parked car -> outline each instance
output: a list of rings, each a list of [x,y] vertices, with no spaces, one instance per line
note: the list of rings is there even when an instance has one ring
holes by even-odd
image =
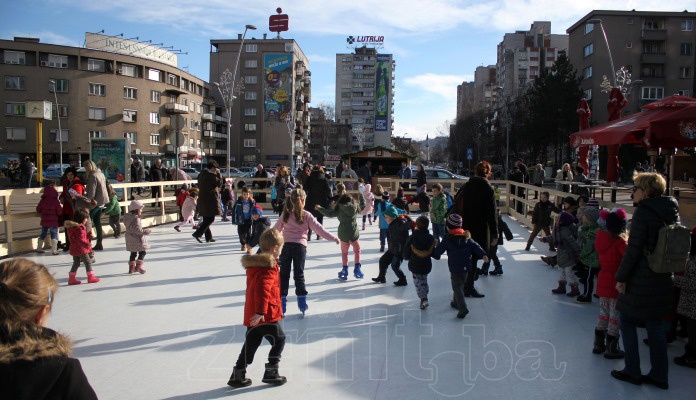
[[[241,177],[245,176],[245,173],[236,168],[232,167],[230,169],[230,176],[235,177]],[[227,177],[228,175],[227,171],[227,167],[224,167],[220,169],[220,170],[223,177]]]
[[[467,178],[453,173],[450,171],[443,168],[425,168],[426,175],[428,181],[441,179],[444,180],[466,180]],[[418,167],[412,167],[412,177],[415,178],[418,171]]]
[[[196,169],[188,167],[184,167],[180,169],[190,176],[192,180],[197,180],[200,173],[200,171]]]
[[[236,168],[242,172],[246,173],[247,175],[250,173],[252,177],[256,172],[257,170],[257,168],[252,166],[247,166],[249,167],[242,167]]]
[[[62,164],[62,170],[59,164],[48,164],[43,166],[43,170],[42,174],[44,179],[49,179],[58,180],[62,177],[63,173],[71,164]]]

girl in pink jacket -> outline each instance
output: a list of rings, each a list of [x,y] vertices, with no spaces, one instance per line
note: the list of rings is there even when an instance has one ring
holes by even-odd
[[[181,211],[182,213],[183,221],[181,224],[177,224],[174,228],[177,232],[180,232],[180,226],[183,225],[191,224],[194,229],[196,228],[195,223],[194,217],[197,205],[198,192],[194,190],[189,193],[189,194],[183,203]]]
[[[306,301],[307,291],[305,285],[304,270],[308,233],[310,229],[326,240],[331,240],[338,244],[340,240],[324,228],[310,212],[304,210],[306,194],[301,188],[295,188],[285,202],[283,212],[273,228],[282,232],[285,242],[279,258],[281,285],[282,307],[284,315],[286,310],[286,298],[288,293],[290,272],[292,266],[298,306],[303,315],[308,308]]]
[[[361,211],[362,217],[362,230],[365,230],[366,226],[366,220],[368,220],[371,227],[372,225],[372,220],[373,206],[375,197],[371,190],[371,184],[367,183],[369,184],[359,185],[359,192],[364,196],[366,207]]]

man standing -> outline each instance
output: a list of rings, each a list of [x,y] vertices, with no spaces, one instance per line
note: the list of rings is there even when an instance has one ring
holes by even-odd
[[[150,167],[150,182],[159,182],[167,180],[167,170],[162,163],[161,159],[157,159],[154,164]],[[159,197],[163,197],[163,186],[151,186],[152,198],[158,199]],[[152,203],[152,207],[156,207],[156,203]]]
[[[144,169],[142,164],[139,158],[135,157],[130,167],[131,183],[138,183],[144,181]],[[133,192],[134,189],[139,196],[142,192],[142,188],[140,187],[135,188],[131,187],[130,192],[130,200],[134,200]]]
[[[342,172],[344,171],[345,167],[345,160],[340,160],[336,168],[335,175],[336,178],[341,178],[342,176]]]
[[[31,183],[32,175],[34,171],[34,165],[28,156],[26,156],[20,166],[21,187],[30,188]]]
[[[353,188],[353,184],[358,180],[358,176],[354,170],[348,165],[346,163],[346,165],[342,172],[341,178],[351,179],[351,181],[345,181],[343,182],[346,187],[347,190],[352,190]]]
[[[412,172],[406,161],[403,161],[401,165],[401,169],[397,172],[397,176],[401,179],[412,179]],[[404,189],[409,189],[410,187],[410,183],[408,182],[402,182],[401,185]]]
[[[358,177],[363,179],[366,184],[371,184],[372,182],[372,176],[371,167],[372,163],[368,160],[357,172]]]
[[[262,164],[258,164],[256,174],[255,172],[254,178],[267,178],[271,177]],[[265,189],[268,187],[272,186],[271,182],[267,180],[261,181],[254,181],[251,185],[255,188],[261,189]],[[255,194],[255,197],[258,202],[262,203],[266,203],[266,192],[260,192]]]

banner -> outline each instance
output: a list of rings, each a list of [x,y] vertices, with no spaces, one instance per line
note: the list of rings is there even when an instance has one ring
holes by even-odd
[[[126,173],[129,167],[130,151],[130,146],[126,139],[105,139],[93,138],[91,141],[91,154],[90,158],[104,174],[107,180],[111,182],[123,182],[129,179],[131,173]]]
[[[264,90],[264,121],[278,121],[283,122],[292,110],[292,93],[293,71],[293,54],[283,53],[278,54],[264,54],[264,71],[265,75],[264,79],[265,83]]]
[[[115,36],[111,36],[87,32],[85,36],[85,48],[124,54],[147,59],[163,63],[174,67],[178,66],[178,56],[173,52],[151,44],[130,40]]]
[[[390,104],[391,92],[390,84],[391,80],[391,55],[377,55],[375,93],[375,132],[383,131],[388,131],[389,129]]]

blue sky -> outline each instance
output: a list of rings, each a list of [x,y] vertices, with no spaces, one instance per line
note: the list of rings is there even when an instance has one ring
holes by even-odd
[[[247,23],[259,27],[248,36],[259,37],[268,32],[268,19],[279,6],[290,18],[290,30],[281,37],[295,39],[309,58],[312,75],[312,104],[335,101],[335,54],[351,52],[345,46],[347,35],[366,35],[385,36],[385,45],[379,52],[395,54],[395,134],[420,139],[446,129],[446,120],[454,120],[456,109],[456,86],[465,80],[470,81],[477,66],[495,64],[497,46],[506,31],[528,30],[533,21],[552,21],[552,33],[559,34],[591,10],[617,9],[618,2],[603,0],[576,1],[566,0],[366,0],[359,1],[293,0],[203,0],[159,0],[27,0],[3,2],[0,20],[0,38],[11,39],[15,36],[39,37],[43,43],[83,46],[85,32],[97,32],[104,29],[106,34],[115,35],[123,33],[125,38],[138,37],[188,52],[179,56],[179,67],[205,80],[209,80],[209,39],[236,38]],[[642,0],[624,2],[621,9],[644,11],[694,11],[694,0],[674,0],[670,1]]]

